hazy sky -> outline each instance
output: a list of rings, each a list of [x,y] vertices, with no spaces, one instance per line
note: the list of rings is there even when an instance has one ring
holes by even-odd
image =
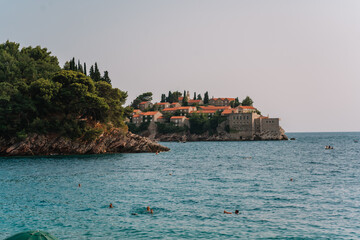
[[[154,92],[154,100],[159,101],[161,93],[178,90],[202,93],[209,91],[210,97],[238,97],[242,99],[249,95],[263,114],[281,118],[281,125],[287,131],[360,131],[360,0],[308,0],[291,1],[287,0],[235,0],[220,0],[216,1],[206,0],[153,1],[149,0],[107,1],[72,0],[68,1],[36,0],[0,0],[0,43],[8,40],[19,42],[22,47],[40,45],[49,49],[54,55],[58,56],[61,66],[73,56],[90,65],[97,61],[101,71],[108,70],[114,86],[128,92],[130,101],[142,92],[149,91]]]

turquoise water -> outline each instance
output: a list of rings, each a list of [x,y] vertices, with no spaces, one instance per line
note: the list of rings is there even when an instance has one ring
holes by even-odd
[[[287,135],[298,138],[293,141],[229,142],[162,143],[171,148],[171,152],[156,154],[125,154],[86,156],[11,158],[0,158],[0,238],[5,238],[18,232],[34,229],[45,230],[62,239],[236,239],[267,239],[271,238],[282,239],[296,238],[307,239],[360,239],[360,143],[356,143],[353,139],[360,139],[360,133],[303,133]],[[233,212],[237,208],[240,212],[239,216],[223,214],[224,209]],[[147,213],[145,208],[149,205],[154,211],[153,215]],[[325,150],[324,145],[333,145],[335,150]],[[115,206],[111,209],[107,208],[110,202]]]

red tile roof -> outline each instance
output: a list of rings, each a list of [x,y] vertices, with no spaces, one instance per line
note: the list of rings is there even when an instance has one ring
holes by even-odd
[[[176,108],[165,108],[161,111],[174,111],[178,110],[178,107],[174,107]]]
[[[238,108],[245,109],[256,109],[252,106],[238,106]]]
[[[238,111],[239,110],[235,109],[231,108],[233,109],[226,109],[220,114],[223,115],[228,115],[232,113],[237,113]]]
[[[136,113],[141,112],[141,110],[139,109],[134,109],[133,112]]]
[[[140,103],[141,105],[144,104],[148,103],[150,101],[145,101]]]
[[[135,114],[134,116],[133,114],[133,118],[141,117],[140,116],[139,114]]]
[[[146,116],[154,115],[160,112],[156,111],[153,111],[151,112],[147,112],[141,113],[141,115]]]
[[[193,108],[195,107],[189,106],[181,106],[183,107],[178,107],[179,110],[188,110]]]
[[[206,110],[222,110],[229,109],[232,107],[228,106],[214,106],[210,105],[208,106],[199,106],[199,108]]]
[[[173,116],[169,119],[183,119],[187,117],[184,116]]]
[[[235,101],[235,98],[211,98],[216,101],[216,100],[220,99],[221,100],[225,100],[226,99],[230,101]]]
[[[157,105],[166,105],[171,103],[165,102],[161,102],[159,103],[154,104]]]

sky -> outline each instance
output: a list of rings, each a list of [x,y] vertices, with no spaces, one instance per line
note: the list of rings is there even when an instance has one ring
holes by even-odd
[[[0,0],[0,43],[8,40],[20,43],[22,47],[41,45],[58,57],[61,66],[73,57],[90,65],[97,62],[101,71],[108,70],[113,86],[128,92],[128,104],[139,94],[150,91],[154,94],[154,101],[159,101],[162,93],[188,90],[191,94],[209,92],[210,97],[237,97],[241,100],[248,96],[252,98],[255,106],[266,116],[281,118],[281,126],[289,132],[360,131],[360,0],[234,0],[142,0],[115,1],[69,0]]]

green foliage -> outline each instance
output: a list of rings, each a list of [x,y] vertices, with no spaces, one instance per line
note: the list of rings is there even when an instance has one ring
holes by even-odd
[[[201,94],[198,94],[197,96],[197,100],[202,100]]]
[[[173,93],[170,91],[169,90],[168,97],[166,98],[166,102],[173,103],[173,102],[177,102],[179,101],[179,97],[183,96],[181,95],[183,94],[178,91],[173,92]],[[184,92],[185,94],[185,91]]]
[[[83,140],[88,141],[92,141],[98,138],[104,131],[103,129],[99,128],[88,128],[90,129],[86,129],[82,138]]]
[[[163,94],[161,96],[161,101],[159,102],[166,102],[166,96],[167,95]]]
[[[152,94],[153,96],[152,92],[147,92],[145,93],[144,93],[140,95],[135,99],[134,100],[131,105],[131,107],[135,108],[135,109],[139,108],[139,104],[144,101],[151,101],[152,99]]]
[[[238,97],[236,98],[235,99],[235,100],[230,102],[230,106],[233,108],[235,108],[239,106],[240,104]]]
[[[242,106],[252,106],[253,104],[253,100],[248,96],[242,101],[241,105],[242,103]]]
[[[187,127],[185,126],[183,127],[177,126],[173,123],[161,123],[157,122],[157,131],[160,133],[165,134],[172,133],[176,133],[183,132],[187,130]]]
[[[210,125],[207,117],[203,114],[192,114],[189,119],[190,125],[190,133],[195,134],[200,134],[204,133],[209,130],[209,125]]]
[[[204,101],[203,101],[205,105],[209,103],[209,97],[208,92],[205,92],[204,97]]]
[[[142,132],[147,130],[150,124],[150,122],[144,122],[142,123],[138,126],[137,126],[133,123],[127,123],[129,131],[135,134],[138,134]]]
[[[8,41],[0,46],[0,136],[5,137],[16,137],[21,140],[30,133],[36,133],[45,134],[50,132],[57,133],[73,138],[83,137],[87,139],[97,136],[98,131],[92,128],[99,123],[105,126],[125,127],[124,119],[131,114],[132,108],[122,108],[128,94],[112,87],[109,83],[108,72],[104,73],[104,78],[108,82],[102,81],[95,82],[81,72],[86,72],[86,65],[82,66],[79,60],[75,65],[75,57],[65,64],[64,69],[74,69],[72,70],[60,70],[57,58],[51,55],[46,48],[36,47],[29,47],[19,50],[19,44]]]

